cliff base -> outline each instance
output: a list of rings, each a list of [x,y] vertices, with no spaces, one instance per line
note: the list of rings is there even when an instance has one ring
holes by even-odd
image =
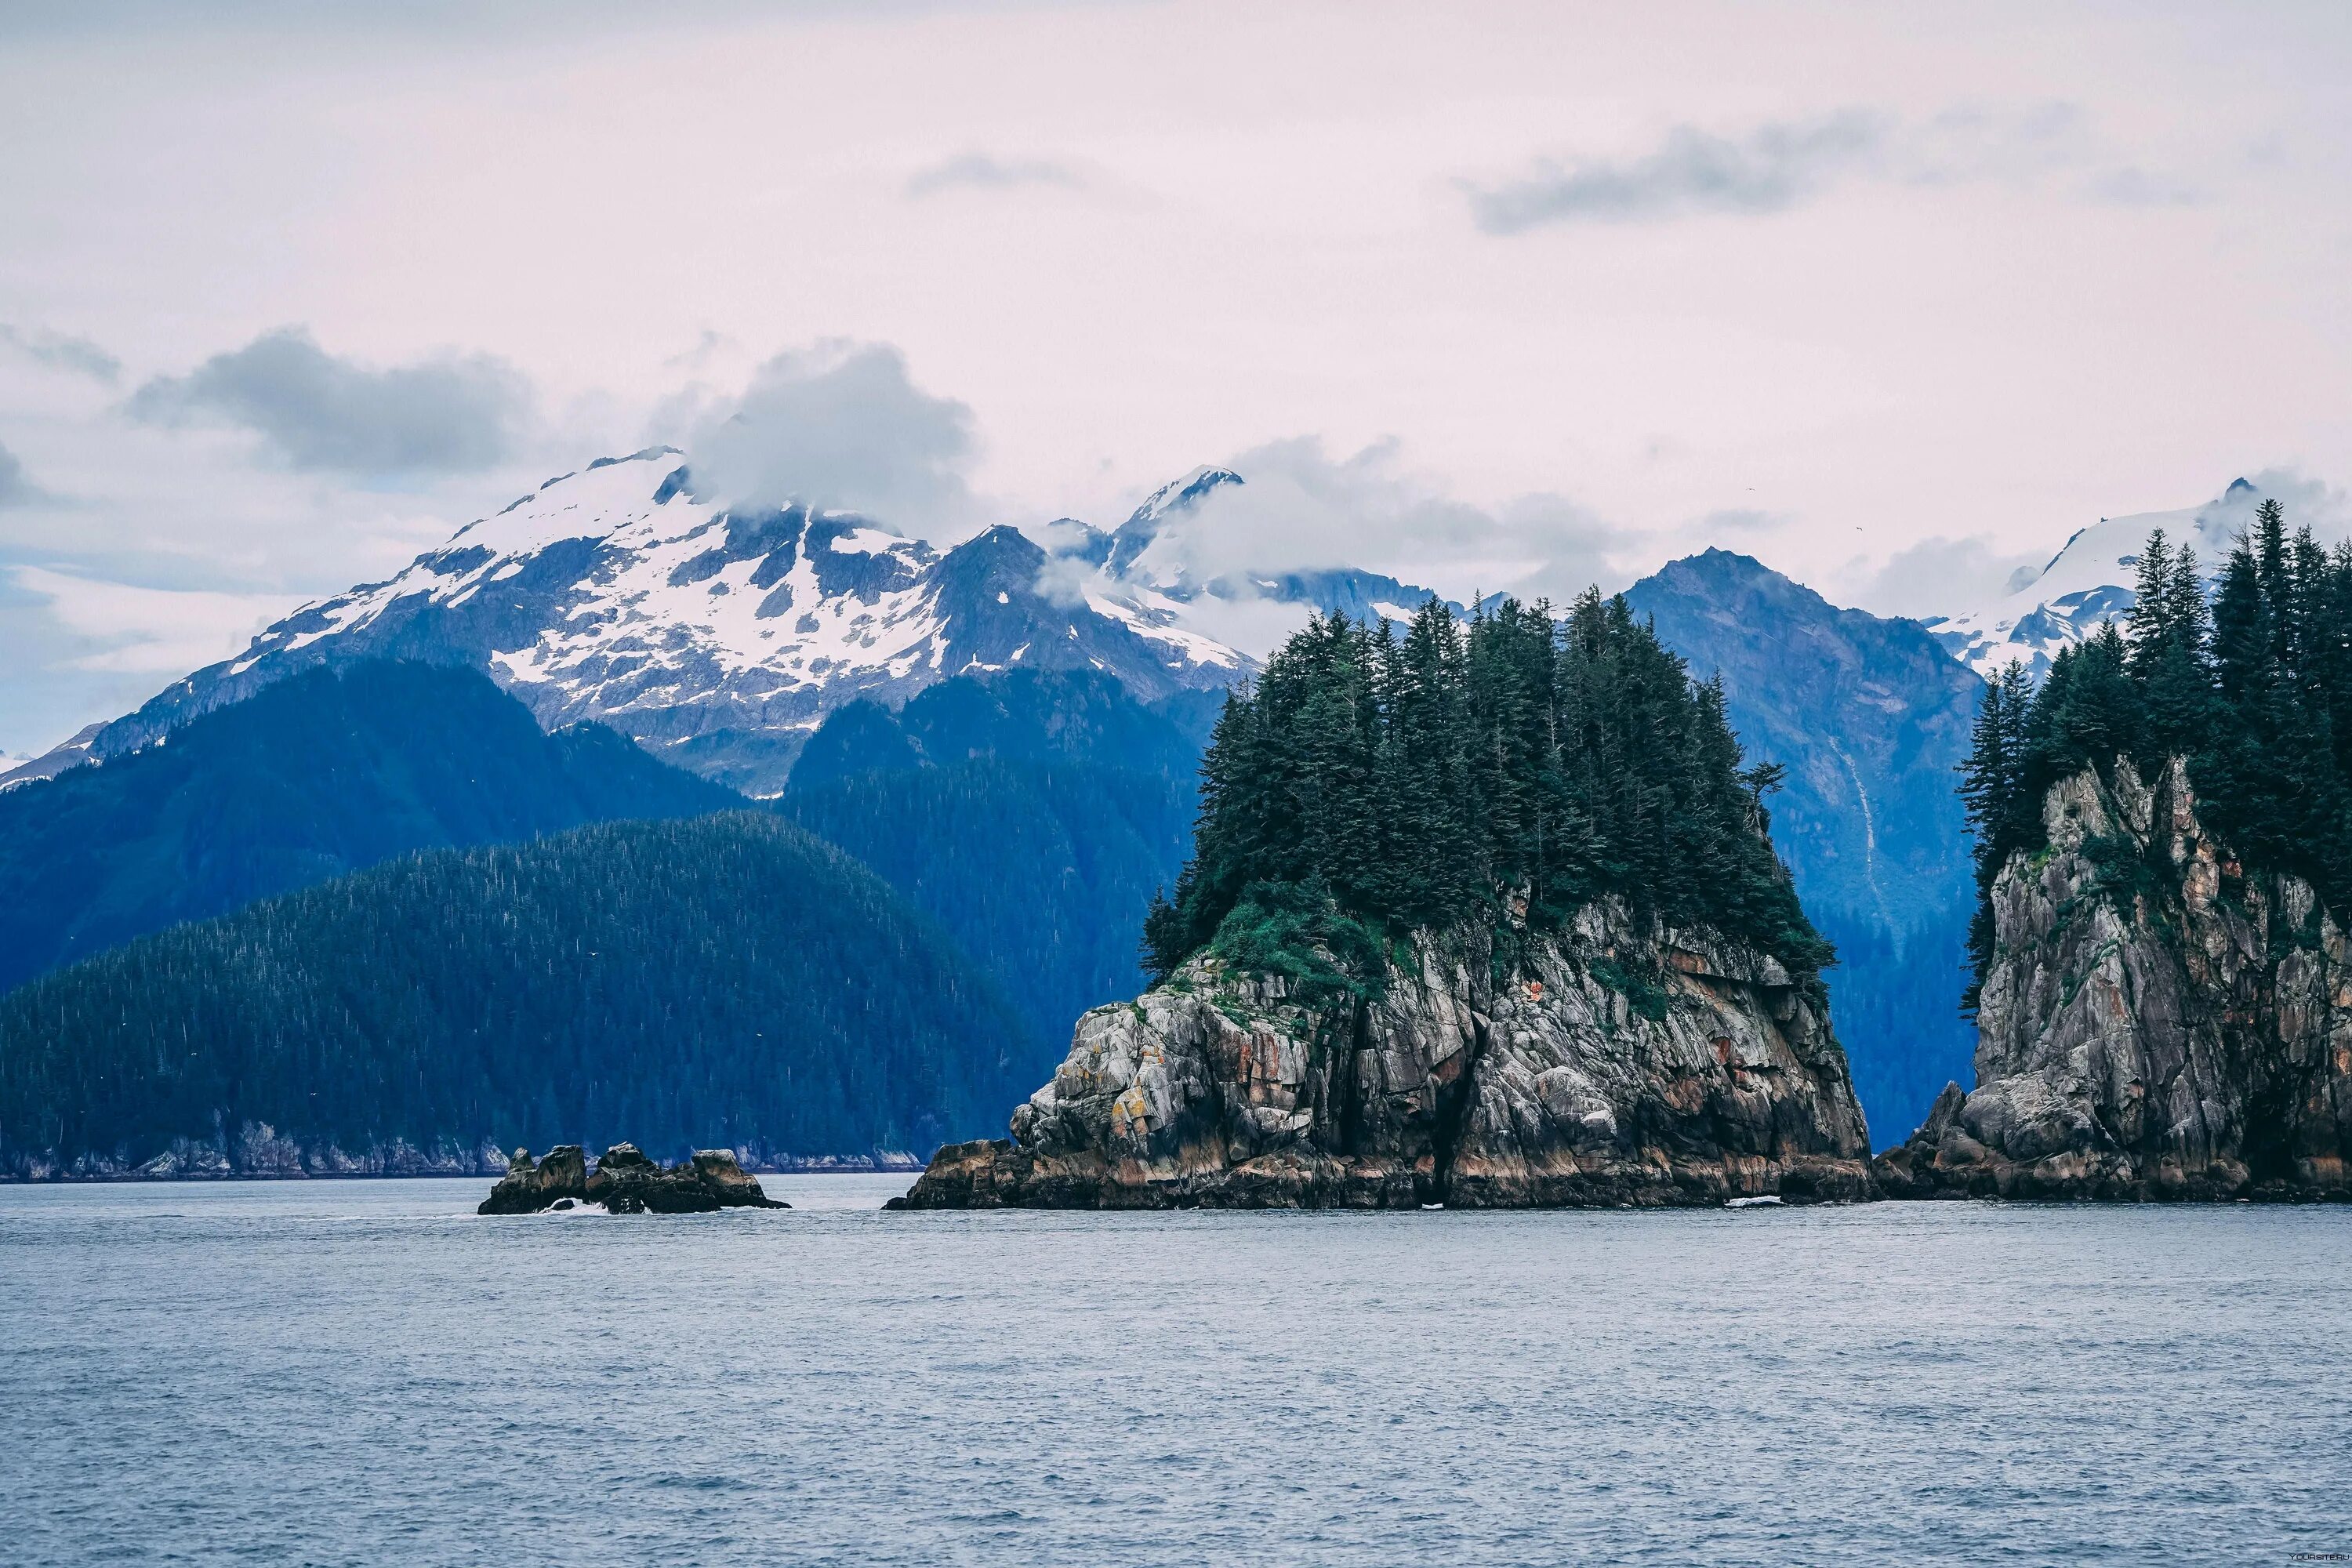
[[[1280,978],[1232,973],[1215,957],[1200,956],[1144,997],[1087,1014],[1056,1077],[1013,1113],[1009,1139],[947,1145],[897,1207],[1482,1207],[1717,1205],[1743,1195],[1827,1202],[1874,1196],[1864,1120],[1815,988],[1796,984],[1775,960],[1696,932],[1645,931],[1612,902],[1587,908],[1570,930],[1552,934],[1509,933],[1511,961],[1498,962],[1492,932],[1458,931],[1398,954],[1370,994],[1315,997]]]

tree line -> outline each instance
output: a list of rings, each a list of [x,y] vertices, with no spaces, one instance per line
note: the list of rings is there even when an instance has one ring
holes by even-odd
[[[844,853],[771,814],[745,810],[684,820],[598,825],[517,845],[428,851],[131,942],[0,995],[0,1168],[87,1159],[135,1166],[181,1140],[233,1142],[243,1124],[266,1124],[309,1150],[332,1145],[355,1155],[399,1139],[421,1149],[634,1141],[669,1158],[697,1147],[734,1146],[758,1158],[929,1150],[992,1127],[1034,1078],[1021,1023],[994,985],[933,924]]]
[[[2209,595],[2195,552],[2155,531],[2140,554],[2128,635],[2111,621],[2078,647],[2061,651],[2038,686],[2014,664],[1989,683],[1960,784],[1976,847],[1979,906],[1969,940],[1975,978],[1964,1003],[1971,1008],[1994,949],[1990,889],[2011,855],[2046,847],[2042,805],[2050,786],[2091,766],[2109,780],[2119,757],[2147,773],[2184,757],[2203,818],[2252,869],[2292,873],[2309,880],[2327,906],[2340,910],[2352,890],[2352,542],[2324,549],[2306,525],[2289,535],[2282,505],[2268,499],[2236,542]]]
[[[1170,896],[1155,900],[1143,931],[1146,967],[1161,979],[1208,945],[1243,964],[1328,982],[1372,973],[1383,944],[1409,932],[1476,921],[1505,928],[1522,897],[1530,925],[1556,928],[1589,901],[1611,893],[1668,924],[1706,926],[1771,953],[1809,982],[1833,955],[1804,914],[1770,843],[1763,797],[1782,776],[1772,763],[1746,767],[1717,681],[1697,682],[1622,598],[1588,591],[1562,616],[1508,599],[1464,618],[1433,599],[1404,625],[1318,616],[1273,657],[1254,686],[1229,698],[1204,758],[1193,854]],[[1343,977],[1320,973],[1324,953],[1339,960]]]

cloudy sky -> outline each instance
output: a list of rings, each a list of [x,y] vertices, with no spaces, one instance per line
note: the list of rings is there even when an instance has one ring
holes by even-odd
[[[1616,584],[1706,543],[1747,551],[1847,602],[1899,614],[1966,610],[2095,518],[2197,503],[2242,473],[2277,470],[2333,489],[2352,478],[2352,8],[2338,4],[1595,5],[1159,4],[375,6],[16,2],[0,16],[0,751],[29,752],[131,705],[299,600],[385,574],[461,523],[589,458],[667,439],[733,484],[862,506],[931,536],[1071,514],[1113,523],[1144,490],[1203,461],[1234,461],[1260,481],[1258,510],[1213,540],[1274,565],[1349,559],[1451,590]]]

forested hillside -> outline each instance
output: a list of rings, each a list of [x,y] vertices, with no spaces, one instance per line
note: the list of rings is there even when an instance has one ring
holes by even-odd
[[[2011,854],[2046,847],[2042,803],[2050,785],[2091,765],[2108,777],[2118,756],[2133,759],[2144,775],[2173,756],[2186,757],[2203,821],[2254,870],[2292,873],[2308,881],[2330,910],[2352,909],[2352,544],[2323,551],[2306,528],[2289,537],[2280,503],[2266,500],[2231,553],[2209,601],[2195,555],[2155,532],[2138,557],[2137,601],[2127,638],[2111,622],[2087,642],[2060,653],[2038,689],[2014,668],[1990,684],[1979,716],[1963,789],[1977,845],[1979,890],[1986,894]],[[1990,908],[1980,900],[1970,945],[1979,983],[1994,952]],[[2120,860],[2112,869],[2116,886],[2128,887],[2137,868]]]
[[[1403,628],[1318,618],[1275,656],[1252,691],[1228,700],[1205,762],[1198,841],[1171,900],[1155,905],[1145,931],[1152,966],[1163,977],[1208,944],[1239,964],[1286,972],[1311,984],[1354,984],[1370,971],[1382,943],[1403,932],[1473,921],[1505,927],[1521,912],[1534,927],[1557,926],[1591,900],[1610,894],[1669,924],[1705,926],[1770,954],[1809,985],[1832,953],[1807,920],[1769,840],[1763,799],[1780,772],[1769,763],[1745,769],[1717,684],[1696,683],[1623,602],[1588,593],[1563,619],[1507,601],[1461,624],[1443,603],[1431,602]],[[1315,952],[1318,943],[1341,963],[1336,977]]]
[[[685,821],[599,825],[520,845],[427,852],[138,941],[0,996],[0,1170],[125,1170],[159,1158],[260,1170],[473,1166],[481,1150],[628,1138],[666,1157],[699,1146],[733,1146],[759,1159],[891,1151],[924,1155],[939,1142],[990,1130],[1029,1081],[1014,1069],[1022,1027],[990,981],[880,880],[834,848],[767,813],[736,812]]]
[[[1201,744],[1212,710],[1195,699],[1149,706],[1133,700],[1115,680],[1090,672],[1019,673],[988,679],[962,678],[929,689],[897,713],[866,702],[840,709],[804,749],[778,810],[854,855],[941,925],[997,981],[1024,1020],[1033,1078],[1059,1059],[1076,1019],[1088,1008],[1134,993],[1141,982],[1134,936],[1155,890],[1172,883],[1190,847]]]
[[[741,804],[731,792],[658,763],[616,733],[590,724],[544,734],[527,710],[478,673],[423,665],[371,662],[303,673],[194,721],[144,750],[0,793],[0,991],[57,965],[183,921],[205,917],[420,848],[518,840],[599,820],[682,816]]]

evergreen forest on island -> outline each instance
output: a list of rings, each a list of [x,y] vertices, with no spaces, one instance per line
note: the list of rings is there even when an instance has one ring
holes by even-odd
[[[1204,947],[1243,968],[1284,973],[1311,988],[1376,984],[1387,944],[1407,933],[1478,922],[1496,927],[1522,896],[1530,925],[1556,928],[1589,901],[1609,895],[1668,925],[1706,927],[1778,957],[1801,983],[1814,984],[1833,952],[1808,920],[1770,844],[1765,798],[1781,774],[1769,762],[1745,767],[1717,681],[1697,682],[1622,598],[1587,592],[1563,615],[1507,599],[1463,617],[1433,599],[1403,626],[1318,616],[1273,657],[1252,688],[1229,697],[1203,761],[1194,850],[1171,895],[1156,900],[1144,926],[1146,965],[1163,978]]]

